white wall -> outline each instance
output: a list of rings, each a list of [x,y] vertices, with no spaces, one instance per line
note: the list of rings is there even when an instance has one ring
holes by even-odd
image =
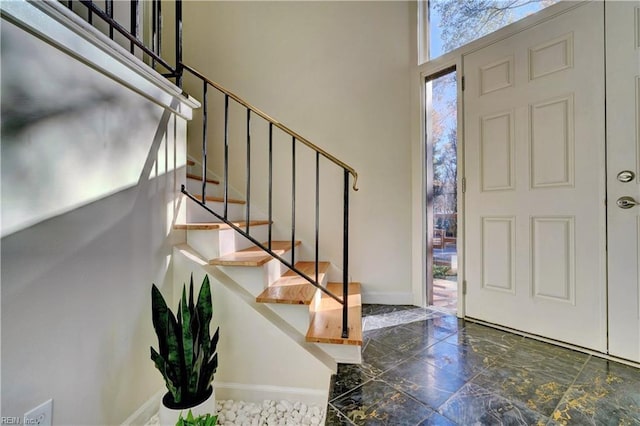
[[[184,241],[184,232],[173,232],[171,225],[176,209],[176,191],[184,177],[186,120],[171,112],[157,97],[152,103],[143,83],[133,71],[117,75],[124,82],[135,82],[135,92],[97,70],[79,62],[40,38],[10,23],[3,14],[2,30],[2,217],[30,217],[26,222],[12,222],[15,226],[3,230],[1,261],[2,326],[2,416],[20,416],[51,397],[54,401],[53,422],[59,425],[118,425],[164,385],[149,356],[149,345],[157,344],[151,323],[150,302],[151,283],[170,287],[172,245]],[[28,15],[46,24],[33,32],[57,27],[31,5]],[[59,35],[70,38],[76,54],[86,46],[82,38],[61,29]],[[162,91],[160,82],[156,88],[178,104],[179,98]],[[108,63],[107,55],[100,52],[102,63]],[[14,9],[15,3],[2,6]]]
[[[409,303],[413,301],[411,286],[411,81],[414,63],[415,7],[409,2],[268,2],[184,2],[185,61],[355,168],[360,176],[358,192],[351,192],[351,251],[349,272],[353,280],[363,282],[364,302]],[[330,171],[329,163],[323,162],[321,234],[321,256],[341,268],[342,175]],[[290,221],[290,138],[278,135],[274,144],[278,159],[275,164],[276,202],[275,220],[280,236],[290,238],[287,228]],[[313,220],[313,185],[301,183],[307,177],[313,182],[313,157],[299,148],[298,178],[297,235],[304,240],[303,256],[313,256],[313,231],[303,220]],[[252,140],[253,148],[252,199],[266,212],[266,125],[255,124]],[[231,150],[231,184],[244,191],[244,111],[232,108],[231,138],[240,146]],[[210,131],[209,166],[222,175],[220,120]],[[187,78],[186,85],[191,95],[201,98],[201,87]],[[223,98],[211,95],[210,110],[221,108]],[[191,155],[200,156],[197,140],[188,147]]]

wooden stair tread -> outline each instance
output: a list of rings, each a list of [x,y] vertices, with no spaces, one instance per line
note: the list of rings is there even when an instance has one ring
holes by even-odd
[[[193,174],[187,173],[186,176],[187,178],[196,180],[201,181],[202,181],[202,176],[200,176]],[[206,181],[208,183],[216,184],[216,185],[220,183],[219,181],[212,179],[207,178]]]
[[[224,202],[224,197],[206,196],[206,200],[208,201],[219,202]],[[245,200],[240,200],[229,198],[228,201],[229,204],[246,204]],[[193,197],[201,201],[202,199],[202,195],[200,194],[194,194]]]
[[[214,265],[229,266],[261,266],[273,259],[273,257],[257,246],[254,246],[237,252],[231,253],[221,257],[211,260],[210,264]],[[292,249],[292,245],[291,241],[272,241],[272,251],[277,254],[281,255]],[[301,241],[296,241],[295,246],[300,245]],[[264,242],[263,245],[267,246],[268,242]]]
[[[187,160],[187,165],[190,166],[195,166],[196,162],[195,164],[195,161],[191,160]]]
[[[289,270],[279,279],[264,290],[255,300],[259,303],[298,304],[309,305],[313,299],[317,289],[305,279],[301,277],[293,271]],[[295,264],[296,268],[311,278],[315,278],[315,262],[310,262],[302,261]],[[318,269],[318,282],[321,283],[330,265],[330,262],[319,262]]]
[[[221,222],[210,222],[206,223],[189,223],[175,224],[173,229],[182,230],[210,230],[231,229],[231,226],[225,223]],[[268,225],[270,221],[266,220],[254,220],[249,222],[249,227],[264,225]],[[246,221],[241,221],[237,222],[231,222],[236,226],[242,228],[246,228]]]
[[[340,344],[355,345],[362,346],[362,318],[360,283],[349,283],[348,312],[348,321],[349,337],[345,339],[342,336],[342,305],[324,293],[318,307],[316,307],[315,312],[307,333],[306,338],[307,342]],[[340,297],[342,293],[342,283],[328,283],[327,288],[330,291]]]

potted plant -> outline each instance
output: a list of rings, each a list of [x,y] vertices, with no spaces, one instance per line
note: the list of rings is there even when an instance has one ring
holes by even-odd
[[[205,276],[195,305],[193,295],[193,274],[190,283],[188,300],[186,293],[186,286],[183,286],[182,295],[176,315],[170,310],[158,288],[153,283],[152,290],[152,314],[153,324],[158,340],[158,351],[151,347],[151,359],[164,378],[168,391],[163,398],[160,411],[160,421],[162,425],[175,425],[181,412],[191,409],[194,415],[210,413],[215,415],[215,398],[212,383],[218,364],[218,359],[216,350],[219,337],[219,328],[210,337],[210,325],[213,315],[211,292],[208,276]]]

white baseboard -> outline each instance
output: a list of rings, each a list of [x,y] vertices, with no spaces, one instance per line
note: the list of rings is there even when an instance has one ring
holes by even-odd
[[[413,292],[374,292],[363,290],[362,297],[362,304],[374,304],[397,305],[413,305]]]
[[[313,404],[318,405],[321,409],[325,409],[328,399],[328,390],[301,388],[284,387],[265,385],[229,383],[214,381],[216,396],[216,400],[220,401],[229,399],[234,400],[240,400],[250,402],[261,402],[265,400],[280,400],[299,401],[308,404]]]
[[[157,392],[122,423],[122,426],[136,426],[145,425],[154,415],[158,413],[162,397],[168,391],[164,387]]]
[[[279,400],[298,401],[309,405],[314,404],[324,410],[328,401],[328,390],[285,387],[263,385],[232,383],[214,381],[215,397],[217,401],[230,400],[253,402],[261,402],[265,400]],[[164,387],[150,398],[123,422],[121,426],[141,426],[146,424],[152,417],[158,413],[162,398],[167,391]]]

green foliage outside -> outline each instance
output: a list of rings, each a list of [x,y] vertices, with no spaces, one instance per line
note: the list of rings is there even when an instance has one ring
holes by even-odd
[[[450,270],[450,267],[445,265],[433,265],[432,272],[433,278],[438,278],[442,279],[446,278],[447,274]]]

